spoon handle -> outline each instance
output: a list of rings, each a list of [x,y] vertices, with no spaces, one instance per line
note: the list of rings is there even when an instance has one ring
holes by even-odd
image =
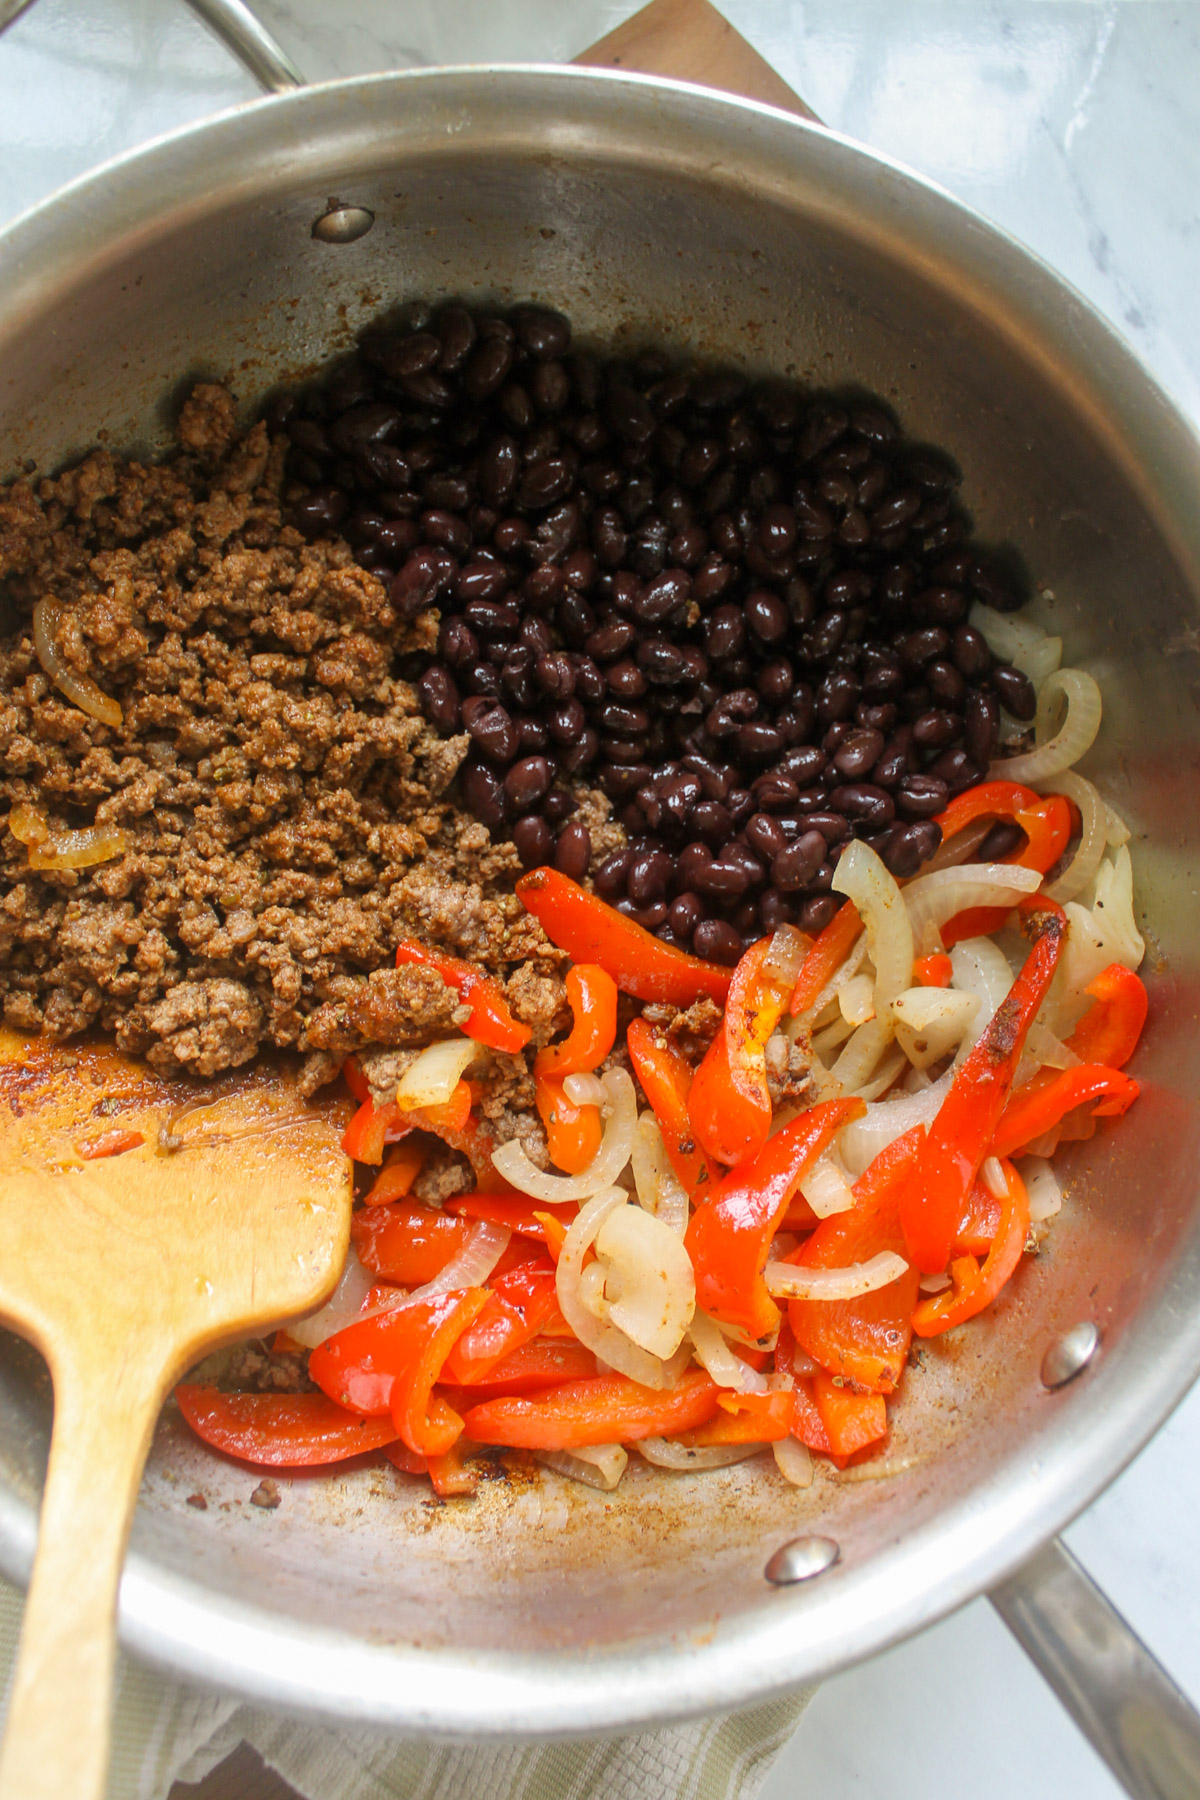
[[[141,1474],[165,1385],[159,1371],[137,1362],[137,1345],[126,1345],[130,1360],[114,1379],[111,1361],[77,1359],[55,1371],[55,1416],[35,1564],[27,1602],[0,1763],[0,1800],[104,1800],[109,1753],[117,1591],[127,1536]]]

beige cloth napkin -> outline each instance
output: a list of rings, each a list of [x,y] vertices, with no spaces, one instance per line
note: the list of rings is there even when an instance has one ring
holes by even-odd
[[[181,1683],[122,1655],[119,1667],[108,1800],[164,1800],[175,1781],[199,1782],[244,1740],[307,1800],[523,1800],[717,1800],[752,1800],[815,1690],[809,1689],[747,1709],[629,1736],[554,1744],[445,1744],[405,1738],[366,1728],[305,1724]],[[22,1596],[0,1581],[0,1692],[6,1692],[19,1634]]]

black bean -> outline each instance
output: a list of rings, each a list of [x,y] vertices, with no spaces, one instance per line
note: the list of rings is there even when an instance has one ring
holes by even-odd
[[[903,668],[914,671],[922,670],[926,664],[936,659],[944,658],[950,643],[949,635],[938,626],[930,626],[895,640],[893,648]]]
[[[540,359],[559,358],[568,352],[571,340],[571,325],[562,315],[546,309],[522,305],[512,312],[512,326],[521,345],[533,356]]]
[[[738,755],[743,762],[758,763],[772,761],[780,755],[785,747],[783,738],[774,726],[759,722],[750,722],[737,727],[735,742]]]
[[[605,673],[609,691],[624,698],[637,698],[645,694],[647,690],[646,678],[631,659],[626,657],[617,662],[611,663]]]
[[[956,667],[968,681],[975,681],[986,674],[991,666],[992,658],[986,641],[981,633],[970,625],[960,625],[953,634],[951,642],[951,653]]]
[[[969,757],[976,763],[985,767],[995,755],[999,739],[1000,715],[998,702],[995,694],[985,688],[971,688],[967,695],[965,709],[963,743]]]
[[[834,788],[829,797],[831,808],[848,818],[872,825],[889,823],[895,814],[895,806],[891,795],[870,783],[847,783]]]
[[[466,804],[477,818],[492,830],[503,824],[505,812],[505,795],[503,782],[497,773],[485,764],[468,761],[461,773],[462,790]]]
[[[553,707],[546,715],[546,726],[550,737],[558,743],[569,746],[579,741],[585,729],[586,717],[584,710],[578,699],[571,698]]]
[[[478,601],[496,601],[509,585],[511,578],[509,570],[501,563],[475,562],[462,566],[454,583],[455,598],[464,603]]]
[[[474,319],[467,309],[461,305],[453,304],[440,310],[433,322],[433,328],[442,346],[437,365],[442,372],[456,372],[461,368],[476,340],[477,332]]]
[[[769,861],[783,848],[787,840],[783,831],[777,820],[763,811],[752,815],[744,827],[746,839],[754,850]]]
[[[650,581],[634,602],[634,613],[638,620],[650,624],[660,624],[687,602],[691,589],[691,579],[685,569],[665,570]]]
[[[525,812],[538,805],[548,792],[553,776],[552,766],[544,756],[536,755],[526,757],[511,766],[504,779],[505,800],[514,812]]]
[[[605,675],[591,658],[579,653],[572,657],[577,695],[586,704],[598,704],[605,698],[607,691],[607,680]]]
[[[662,851],[651,851],[636,855],[630,865],[627,880],[627,890],[630,898],[641,904],[656,902],[665,896],[673,868],[673,859]]]
[[[672,904],[668,915],[671,929],[681,941],[688,942],[704,917],[704,906],[698,895],[690,891],[685,891],[676,897]]]
[[[449,585],[457,572],[457,565],[453,557],[444,551],[432,547],[415,550],[399,571],[391,584],[390,601],[402,618],[412,618],[433,604],[440,592]]]
[[[548,506],[565,495],[573,485],[573,472],[570,464],[565,458],[547,457],[532,464],[524,470],[517,487],[517,505],[532,509]]]
[[[724,803],[712,801],[701,801],[693,807],[690,820],[691,827],[707,846],[715,850],[720,848],[728,839],[733,829],[733,818],[729,809]]]
[[[824,773],[828,759],[820,748],[814,745],[805,745],[788,750],[780,760],[775,772],[793,780],[801,787],[809,785]]]
[[[751,881],[750,875],[740,861],[723,856],[715,859],[695,877],[694,885],[701,893],[725,901],[738,899],[747,891]]]
[[[1002,821],[993,825],[974,853],[973,860],[984,862],[999,862],[1010,855],[1027,841],[1025,832],[1013,822]]]
[[[936,700],[943,706],[958,711],[963,709],[967,691],[966,682],[957,667],[951,662],[939,659],[928,664],[924,671],[924,678]]]
[[[787,637],[789,626],[789,616],[785,604],[777,595],[766,589],[752,590],[744,602],[744,614],[752,634],[765,644],[774,645],[782,642]]]
[[[479,656],[479,643],[474,633],[462,618],[453,618],[443,623],[439,635],[438,646],[439,654],[454,668],[462,668],[474,664]]]
[[[542,807],[542,814],[552,826],[557,828],[579,810],[579,802],[562,788],[551,790]]]
[[[417,692],[424,716],[445,733],[453,733],[460,727],[460,703],[457,685],[449,669],[440,664],[433,664],[424,673],[417,684]]]
[[[629,798],[648,782],[652,772],[646,763],[620,765],[607,761],[599,768],[598,781],[600,786],[610,799],[617,800]]]
[[[341,489],[334,487],[315,487],[292,507],[292,517],[297,528],[310,539],[334,532],[350,508],[348,497]]]
[[[753,790],[756,804],[763,812],[776,813],[784,811],[795,802],[799,792],[798,785],[792,778],[775,773],[756,779]]]
[[[841,722],[851,717],[861,692],[858,680],[846,670],[835,670],[824,678],[816,695],[816,708],[818,717],[826,722]]]
[[[878,851],[890,873],[899,880],[907,879],[915,875],[923,863],[932,853],[929,844],[929,827],[924,823],[895,826],[887,835]],[[940,828],[933,826],[933,830],[940,840]]]
[[[882,753],[885,741],[881,732],[869,729],[857,729],[850,732],[843,738],[832,759],[832,766],[837,775],[847,780],[856,781],[868,774]]]
[[[952,797],[983,779],[984,770],[978,765],[973,763],[964,748],[958,747],[944,752],[929,768],[928,773],[944,781]]]
[[[908,774],[897,786],[895,796],[897,809],[903,817],[913,819],[931,818],[945,809],[949,798],[949,791],[946,782],[928,773]]]
[[[478,475],[481,493],[488,504],[498,509],[507,506],[515,491],[521,463],[519,447],[515,439],[507,434],[493,440],[480,459]]]
[[[654,434],[657,422],[649,403],[633,388],[619,385],[610,390],[606,400],[605,411],[606,422],[619,438],[636,445],[646,444]]]
[[[797,839],[781,848],[774,857],[771,866],[771,880],[775,887],[786,893],[797,892],[808,887],[826,857],[826,840],[818,830],[808,830]]]
[[[831,894],[819,894],[805,900],[800,910],[799,923],[803,930],[814,935],[818,934],[828,926],[839,909],[839,901]]]
[[[587,828],[579,822],[573,822],[564,826],[558,836],[554,853],[554,867],[574,881],[581,881],[586,877],[591,857],[591,839]]]
[[[741,937],[731,925],[719,919],[703,919],[695,926],[692,942],[694,953],[703,959],[731,966],[740,959],[743,949]]]
[[[990,671],[990,684],[996,691],[1004,708],[1018,721],[1026,723],[1034,719],[1037,709],[1036,693],[1029,679],[1024,673],[1009,665],[997,663]]]
[[[715,608],[704,622],[704,639],[707,652],[714,662],[739,655],[746,639],[745,618],[741,608],[733,603],[723,603]]]
[[[550,860],[555,847],[553,832],[545,819],[535,814],[516,820],[512,830],[513,842],[525,867],[530,868],[546,865]]]
[[[851,827],[848,820],[841,814],[814,809],[807,816],[805,823],[806,828],[818,831],[822,836],[827,846],[831,848],[845,841],[851,834]]]
[[[463,722],[473,741],[488,758],[497,763],[506,764],[512,761],[520,746],[518,730],[506,708],[487,696],[477,695],[463,700],[461,710]]]
[[[686,825],[694,807],[701,799],[701,784],[695,775],[685,772],[659,778],[656,788],[656,797],[666,818],[681,827]]]
[[[506,379],[513,362],[513,350],[510,343],[499,337],[485,339],[471,354],[463,372],[462,385],[468,397],[478,403],[495,393]]]
[[[594,883],[597,892],[605,899],[612,900],[625,892],[626,879],[634,854],[631,848],[623,847],[604,858],[595,872]]]
[[[944,748],[958,736],[961,730],[961,722],[950,712],[938,709],[929,709],[920,713],[912,722],[913,741],[923,750]]]
[[[564,652],[549,652],[538,657],[534,665],[534,678],[539,688],[552,700],[559,701],[569,699],[575,690],[576,675],[570,659]]]

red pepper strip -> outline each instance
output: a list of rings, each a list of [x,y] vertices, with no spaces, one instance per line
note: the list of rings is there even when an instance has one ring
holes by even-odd
[[[915,961],[913,965],[913,977],[916,984],[920,986],[946,988],[952,979],[953,967],[950,957],[943,953],[933,953]]]
[[[390,1204],[357,1211],[351,1219],[351,1237],[361,1261],[371,1272],[388,1281],[411,1289],[434,1279],[462,1248],[471,1228],[466,1221],[409,1199],[401,1199]]]
[[[685,1007],[704,994],[722,1003],[729,988],[730,970],[699,959],[666,944],[567,877],[550,868],[538,868],[520,878],[515,891],[549,936],[577,964],[596,963],[610,974],[621,991],[643,1000],[667,1001]]]
[[[350,1325],[318,1346],[310,1355],[309,1374],[332,1400],[370,1416],[391,1412],[396,1431],[410,1449],[424,1455],[443,1455],[462,1431],[459,1416],[431,1392],[451,1347],[487,1302],[487,1289],[469,1288],[438,1295]]]
[[[616,1038],[618,989],[611,975],[599,965],[582,963],[571,968],[565,977],[566,995],[574,1016],[572,1030],[565,1040],[539,1050],[534,1061],[535,1075],[562,1077],[572,1073],[594,1071],[611,1051]]]
[[[791,997],[789,1010],[794,1017],[808,1011],[852,949],[863,928],[861,919],[852,902],[846,902],[813,942],[807,954]]]
[[[977,907],[965,909],[951,918],[941,927],[940,934],[945,949],[951,949],[956,943],[980,936],[989,936],[1001,929],[1008,917],[1011,909],[1000,907]]]
[[[524,1236],[545,1241],[548,1232],[543,1220],[546,1216],[562,1222],[564,1233],[578,1213],[578,1206],[572,1203],[556,1206],[526,1198],[478,1192],[447,1198],[444,1208],[445,1212],[492,1223]]]
[[[575,1105],[566,1098],[562,1078],[535,1076],[535,1103],[546,1132],[549,1159],[557,1168],[569,1174],[580,1174],[587,1168],[599,1151],[603,1129],[599,1106],[593,1104]]]
[[[463,1132],[468,1124],[471,1108],[471,1090],[466,1082],[459,1081],[450,1100],[441,1105],[401,1110],[394,1101],[380,1107],[370,1097],[363,1101],[353,1116],[342,1139],[342,1149],[354,1160],[373,1165],[381,1164],[386,1144],[398,1141],[415,1129],[428,1130],[450,1141],[451,1134]]]
[[[363,1198],[364,1204],[370,1206],[385,1204],[407,1195],[425,1160],[425,1151],[420,1145],[404,1142],[395,1147],[371,1188]]]
[[[813,1397],[811,1380],[798,1378],[793,1393],[793,1418],[792,1435],[812,1451],[832,1456],[832,1446],[821,1414]]]
[[[533,1338],[557,1309],[554,1265],[547,1256],[536,1263],[528,1263],[502,1276],[491,1277],[489,1299],[479,1315],[454,1346],[444,1365],[444,1379],[460,1384],[472,1384],[486,1377],[497,1363]]]
[[[954,1260],[950,1268],[953,1286],[921,1301],[913,1315],[913,1330],[922,1338],[934,1336],[973,1317],[994,1300],[1017,1267],[1023,1251],[1029,1227],[1029,1206],[1025,1185],[1010,1161],[1002,1163],[1009,1190],[1002,1200],[999,1226],[982,1268],[971,1255]]]
[[[396,966],[415,963],[433,968],[448,986],[454,987],[472,1010],[463,1031],[476,1041],[503,1052],[513,1053],[524,1048],[532,1036],[531,1028],[514,1019],[499,983],[473,964],[425,946],[414,940],[402,940],[397,949]]]
[[[804,1173],[847,1122],[864,1114],[864,1102],[856,1098],[818,1104],[780,1129],[755,1156],[727,1175],[712,1191],[709,1199],[693,1214],[684,1240],[696,1277],[697,1303],[718,1321],[741,1328],[750,1339],[762,1340],[773,1335],[781,1316],[762,1279],[770,1243]]]
[[[702,1369],[687,1370],[673,1390],[651,1390],[619,1374],[600,1375],[591,1380],[573,1381],[527,1397],[500,1398],[471,1408],[464,1417],[464,1427],[476,1441],[533,1449],[562,1450],[680,1432],[703,1423],[717,1411],[717,1386]]]
[[[1083,1017],[1065,1044],[1085,1063],[1100,1064],[1113,1069],[1123,1068],[1136,1048],[1148,1012],[1148,997],[1145,986],[1137,974],[1116,963],[1106,968],[1085,990],[1096,1002]]]
[[[85,1160],[93,1160],[122,1154],[145,1143],[145,1135],[137,1130],[114,1128],[75,1144],[78,1154]]]
[[[429,1459],[411,1451],[401,1440],[397,1439],[384,1449],[384,1454],[395,1467],[405,1474],[416,1476],[429,1476]]]
[[[1066,931],[1066,918],[1060,905],[1037,894],[1021,901],[1022,926],[1032,941],[1031,950],[1013,986],[958,1073],[899,1196],[899,1216],[910,1259],[922,1273],[944,1271],[971,1187],[1003,1113],[1028,1031],[1044,999],[1057,966]]]
[[[958,796],[934,822],[941,827],[944,842],[978,820],[990,817],[1015,823],[1026,835],[1026,846],[999,860],[1045,873],[1061,857],[1071,836],[1072,818],[1070,804],[1060,795],[1044,797],[1016,783],[993,781],[979,784]]]
[[[540,1212],[534,1215],[543,1226],[547,1248],[552,1260],[557,1264],[564,1245],[568,1227],[558,1215],[548,1212]]]
[[[736,966],[726,1002],[725,1016],[693,1080],[687,1105],[693,1134],[714,1161],[733,1166],[756,1154],[767,1141],[773,1114],[766,1076],[765,1047],[787,1004],[789,991],[762,971],[772,939],[764,937],[746,951]]]
[[[435,1492],[441,1499],[473,1495],[476,1491],[479,1483],[479,1470],[464,1459],[460,1444],[456,1442],[443,1454],[430,1456],[427,1460],[427,1469]]]
[[[636,1075],[660,1127],[667,1154],[676,1175],[691,1198],[698,1200],[711,1185],[713,1178],[707,1162],[696,1141],[688,1111],[688,1101],[693,1081],[693,1070],[687,1059],[641,1017],[632,1020],[626,1032],[626,1043]]]
[[[703,1425],[677,1436],[672,1440],[688,1448],[775,1442],[791,1435],[795,1418],[794,1394],[792,1390],[763,1393],[719,1393],[718,1412]]]
[[[227,1393],[197,1385],[177,1387],[175,1396],[185,1420],[201,1439],[219,1451],[263,1466],[310,1466],[340,1461],[389,1443],[397,1435],[390,1419],[361,1417],[347,1411],[322,1394]]]
[[[1103,1117],[1123,1114],[1141,1092],[1138,1083],[1117,1070],[1098,1065],[1082,1064],[1060,1071],[1042,1071],[1012,1095],[996,1127],[990,1146],[990,1154],[1002,1157],[1011,1156],[1058,1124],[1071,1111],[1094,1098],[1100,1102],[1092,1110]]]
[[[825,1369],[877,1394],[895,1390],[905,1367],[911,1336],[910,1318],[918,1297],[918,1272],[911,1268],[885,1287],[853,1299],[835,1302],[793,1299],[787,1303],[788,1318],[796,1343]],[[822,1220],[805,1244],[785,1260],[803,1267],[822,1268],[844,1267],[886,1251],[904,1254],[905,1246],[898,1213],[898,1197],[925,1139],[919,1126],[883,1149],[855,1184],[855,1207]]]
[[[836,1460],[847,1459],[859,1451],[885,1437],[888,1429],[885,1400],[881,1394],[860,1394],[845,1386],[839,1386],[833,1376],[819,1372],[812,1380],[813,1397],[829,1440],[831,1452]]]
[[[458,1411],[489,1399],[545,1390],[566,1383],[595,1378],[599,1371],[595,1356],[575,1339],[548,1339],[542,1336],[514,1350],[493,1366],[482,1380],[459,1386],[439,1385]]]
[[[976,1180],[968,1198],[966,1210],[958,1228],[953,1248],[953,1256],[986,1256],[999,1229],[1001,1210],[1001,1202],[982,1181]]]

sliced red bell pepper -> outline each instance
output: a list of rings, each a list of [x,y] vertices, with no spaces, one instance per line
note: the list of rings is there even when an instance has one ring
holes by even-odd
[[[947,920],[939,930],[944,947],[949,950],[956,944],[976,937],[992,935],[1003,927],[1012,909],[1001,907],[978,907],[965,909]]]
[[[814,940],[807,954],[791,996],[789,1010],[794,1017],[808,1011],[849,954],[863,929],[861,917],[852,902],[847,901]]]
[[[490,1279],[490,1296],[484,1308],[453,1347],[444,1366],[444,1379],[459,1384],[472,1384],[486,1377],[495,1365],[525,1343],[533,1339],[557,1309],[555,1267],[547,1255]]]
[[[935,821],[941,828],[944,842],[951,839],[969,825],[987,817],[1014,823],[1026,834],[1026,845],[999,860],[1046,873],[1061,857],[1070,839],[1072,828],[1072,812],[1069,802],[1061,796],[1053,795],[1044,797],[1016,783],[993,781],[978,784],[956,797]]]
[[[1044,999],[1057,966],[1067,925],[1061,906],[1037,894],[1021,902],[1023,928],[1031,940],[1031,950],[1016,981],[957,1074],[899,1196],[900,1219],[910,1260],[925,1274],[944,1271],[971,1188],[1003,1112],[1028,1031]]]
[[[461,1419],[431,1391],[452,1345],[483,1308],[488,1296],[485,1288],[468,1288],[441,1294],[350,1325],[317,1347],[310,1356],[309,1374],[332,1400],[371,1417],[390,1411],[398,1434],[411,1449],[426,1456],[445,1454],[461,1431]]]
[[[472,1011],[463,1029],[465,1034],[480,1043],[503,1052],[514,1053],[525,1047],[532,1034],[530,1027],[514,1019],[499,982],[476,965],[423,945],[414,940],[403,940],[396,950],[396,966],[415,963],[433,968],[447,985],[456,989]]]
[[[726,1002],[725,1017],[694,1077],[687,1104],[693,1134],[711,1158],[727,1166],[737,1164],[754,1155],[766,1143],[773,1115],[766,1074],[765,1047],[789,1000],[788,988],[765,971],[764,964],[772,939],[764,937],[745,952],[736,967]]]
[[[991,1154],[1001,1157],[1010,1156],[1051,1130],[1076,1108],[1095,1099],[1094,1114],[1101,1116],[1118,1116],[1126,1111],[1140,1093],[1139,1083],[1115,1069],[1084,1064],[1059,1071],[1043,1070],[1012,1094],[998,1122],[989,1148]]]
[[[986,1256],[999,1228],[1002,1203],[983,1182],[977,1179],[972,1187],[964,1214],[957,1231],[953,1248],[953,1256]]]
[[[429,1459],[412,1451],[397,1437],[393,1442],[384,1448],[384,1455],[397,1469],[406,1474],[414,1476],[429,1476]]]
[[[913,1330],[922,1338],[934,1336],[973,1317],[994,1300],[1019,1264],[1029,1230],[1029,1206],[1025,1185],[1010,1161],[1002,1164],[1009,1188],[1002,1200],[999,1225],[982,1268],[972,1255],[954,1259],[950,1266],[952,1287],[924,1299],[913,1314]]]
[[[826,1373],[819,1373],[812,1378],[813,1397],[827,1435],[832,1455],[837,1459],[846,1459],[886,1436],[888,1429],[885,1400],[881,1394],[861,1394]]]
[[[344,1063],[341,1072],[343,1078],[353,1097],[361,1104],[371,1098],[370,1084],[355,1056],[349,1056]]]
[[[361,1261],[373,1273],[404,1288],[418,1287],[434,1279],[461,1249],[471,1229],[467,1221],[410,1199],[401,1200],[355,1212],[351,1221],[351,1237]]]
[[[575,964],[595,963],[607,971],[622,991],[639,999],[666,1001],[685,1007],[704,994],[720,1002],[729,990],[730,970],[694,957],[660,940],[561,873],[549,868],[538,868],[519,879],[515,890],[528,911],[535,916],[554,944],[566,951]]]
[[[713,1181],[709,1165],[695,1137],[687,1107],[694,1076],[690,1062],[664,1038],[656,1033],[643,1017],[632,1020],[626,1032],[626,1044],[636,1075],[660,1127],[665,1149],[675,1174],[690,1197],[697,1200]]]
[[[821,1414],[813,1396],[811,1378],[797,1378],[793,1394],[793,1418],[792,1435],[812,1451],[832,1456],[832,1445]]]
[[[546,1132],[548,1155],[555,1167],[569,1174],[580,1174],[589,1166],[600,1149],[603,1127],[599,1106],[592,1104],[575,1105],[567,1099],[561,1077],[535,1076],[535,1103]]]
[[[617,1023],[618,988],[611,975],[599,965],[582,963],[569,969],[565,982],[567,998],[573,1012],[573,1026],[567,1039],[538,1050],[534,1063],[535,1074],[562,1078],[569,1074],[595,1071],[611,1051],[615,1042]]]
[[[856,1098],[819,1103],[780,1129],[755,1156],[733,1170],[711,1192],[710,1197],[692,1215],[684,1241],[695,1272],[697,1304],[720,1322],[742,1329],[750,1339],[768,1339],[779,1325],[780,1311],[768,1293],[762,1275],[770,1245],[799,1182],[807,1170],[845,1124],[866,1112],[863,1101]]]
[[[541,1336],[521,1346],[493,1365],[484,1379],[469,1384],[450,1386],[440,1384],[451,1404],[459,1411],[492,1398],[542,1391],[565,1383],[593,1379],[599,1372],[595,1356],[574,1338],[549,1338]]]
[[[1111,1069],[1122,1069],[1133,1054],[1144,1026],[1148,1010],[1148,994],[1140,976],[1115,962],[1105,969],[1085,990],[1095,1001],[1065,1043],[1086,1064],[1103,1065]]]
[[[915,961],[913,965],[913,979],[915,984],[928,987],[946,988],[951,982],[953,967],[950,957],[944,953],[933,953]]]
[[[449,1213],[492,1223],[529,1238],[546,1241],[546,1227],[542,1220],[545,1215],[561,1218],[565,1230],[577,1215],[579,1208],[574,1202],[557,1205],[538,1201],[528,1197],[474,1192],[446,1199],[443,1209]]]
[[[478,1468],[464,1457],[460,1441],[456,1441],[447,1451],[440,1455],[433,1455],[427,1458],[427,1470],[435,1492],[442,1499],[474,1495],[480,1480]]]
[[[688,1448],[775,1442],[791,1435],[795,1421],[794,1389],[760,1393],[721,1392],[718,1396],[718,1412],[704,1424],[676,1438]]]
[[[363,1203],[368,1206],[381,1205],[406,1196],[425,1162],[425,1149],[420,1145],[407,1141],[396,1145],[369,1191],[363,1197]]]
[[[299,1467],[333,1463],[388,1444],[397,1434],[390,1418],[366,1418],[346,1410],[323,1394],[227,1393],[195,1384],[178,1386],[175,1396],[185,1420],[201,1439],[223,1453],[264,1466]]]
[[[381,1106],[369,1097],[361,1103],[347,1127],[342,1140],[342,1149],[355,1160],[370,1165],[381,1164],[386,1144],[397,1142],[414,1130],[428,1130],[450,1142],[453,1136],[466,1130],[470,1116],[472,1100],[470,1086],[464,1081],[459,1081],[450,1100],[440,1105],[402,1110],[394,1101]]]
[[[885,1288],[845,1301],[790,1300],[787,1304],[788,1318],[796,1344],[829,1372],[849,1379],[858,1386],[883,1395],[895,1390],[903,1372],[911,1339],[911,1315],[918,1296],[919,1273],[912,1268]],[[855,1207],[822,1220],[806,1242],[785,1260],[803,1267],[836,1268],[865,1261],[884,1251],[906,1254],[898,1207],[899,1195],[925,1138],[919,1126],[883,1149],[855,1184]]]
[[[75,1147],[83,1160],[95,1160],[123,1154],[145,1143],[145,1135],[137,1130],[115,1127],[79,1141]]]
[[[475,1441],[533,1449],[564,1450],[604,1443],[633,1441],[642,1437],[674,1434],[701,1424],[717,1410],[717,1386],[704,1371],[694,1368],[685,1371],[675,1388],[663,1391],[646,1388],[622,1375],[609,1373],[587,1380],[569,1382],[537,1394],[491,1400],[470,1409],[464,1416],[464,1427]]]

